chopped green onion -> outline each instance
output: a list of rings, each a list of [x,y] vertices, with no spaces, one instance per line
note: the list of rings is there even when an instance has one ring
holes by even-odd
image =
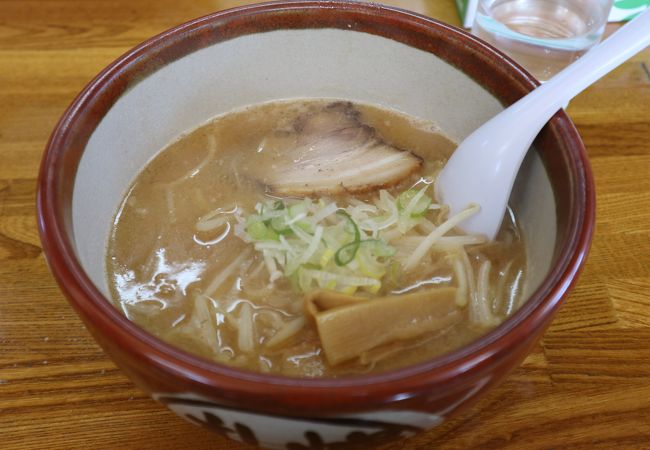
[[[352,294],[358,289],[376,294],[382,287],[382,279],[394,285],[399,272],[399,264],[393,259],[396,250],[387,243],[405,234],[414,227],[425,222],[431,200],[425,193],[428,186],[419,189],[411,188],[395,197],[386,190],[380,190],[378,196],[372,201],[352,201],[343,209],[326,197],[315,202],[310,199],[274,199],[259,203],[255,207],[255,212],[247,217],[243,229],[237,236],[254,244],[256,250],[261,252],[272,283],[280,276],[287,277],[293,288],[305,292],[315,288],[329,289]]]
[[[339,266],[344,266],[351,262],[354,259],[360,245],[360,242],[351,242],[344,245],[337,250],[334,256],[336,264]]]
[[[290,227],[286,224],[285,218],[281,216],[277,217],[275,217],[270,220],[270,225],[273,230],[279,234],[286,234],[290,232],[292,232],[291,231]]]
[[[360,232],[359,228],[348,212],[340,208],[336,213],[347,218],[348,231],[353,235],[353,241],[341,246],[336,252],[334,256],[336,264],[339,266],[345,266],[353,260],[358,250],[360,242]]]
[[[395,253],[395,249],[381,240],[379,239],[368,239],[361,242],[363,244],[363,248],[366,249],[374,255],[378,257],[392,257]]]
[[[354,242],[360,241],[360,232],[359,228],[348,212],[343,209],[339,209],[336,213],[347,218],[347,226],[348,230],[347,231],[354,235]]]
[[[266,238],[267,230],[266,225],[260,221],[256,221],[249,224],[246,229],[247,233],[255,240],[262,240]]]
[[[307,212],[307,206],[304,202],[300,202],[290,206],[288,210],[289,210],[289,217],[294,218],[301,214],[303,214]]]
[[[247,233],[255,240],[278,240],[278,234],[274,230],[269,228],[261,221],[254,221],[249,223],[246,229]]]
[[[397,202],[399,210],[404,213],[408,217],[419,217],[425,214],[429,206],[432,202],[432,199],[424,194],[429,185],[425,185],[425,187],[419,190],[412,188],[403,192],[398,196],[398,200]]]

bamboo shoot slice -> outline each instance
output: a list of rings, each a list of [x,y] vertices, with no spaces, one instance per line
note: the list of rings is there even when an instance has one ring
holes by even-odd
[[[368,351],[386,344],[418,337],[426,333],[444,330],[461,320],[462,314],[455,301],[456,288],[447,287],[394,296],[388,296],[365,300],[358,297],[348,296],[348,304],[329,309],[325,307],[342,303],[344,295],[327,291],[318,291],[306,297],[306,310],[313,315],[324,352],[329,363],[335,365],[356,358]]]

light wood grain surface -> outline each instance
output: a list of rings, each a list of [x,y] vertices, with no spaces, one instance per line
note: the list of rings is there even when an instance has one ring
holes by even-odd
[[[182,421],[137,390],[96,345],[57,288],[44,260],[36,228],[34,197],[40,155],[53,126],[71,100],[98,71],[135,44],[174,25],[209,12],[246,3],[238,0],[150,1],[0,0],[0,448],[207,448],[247,449],[244,445],[231,442]],[[597,184],[597,227],[592,252],[576,289],[540,343],[505,383],[468,412],[427,433],[387,447],[408,450],[438,448],[532,449],[553,448],[650,448],[650,48],[646,50],[576,98],[568,109],[588,148]],[[388,3],[414,10],[458,25],[453,0],[395,0]]]

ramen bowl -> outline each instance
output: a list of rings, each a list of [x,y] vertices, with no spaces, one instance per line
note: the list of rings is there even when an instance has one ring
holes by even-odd
[[[429,361],[390,372],[338,378],[304,379],[248,372],[214,363],[172,347],[131,322],[109,301],[105,259],[106,246],[115,211],[136,175],[158,151],[187,131],[220,114],[250,104],[290,98],[338,98],[383,106],[434,122],[450,137],[459,141],[481,123],[537,86],[538,82],[511,60],[466,32],[414,13],[368,3],[315,1],[262,4],[228,10],[185,23],[143,43],[107,67],[75,99],[54,130],[43,157],[38,188],[38,212],[41,237],[47,260],[63,292],[99,344],[132,381],[181,417],[235,439],[271,448],[291,448],[291,443],[313,448],[368,446],[437,426],[500,383],[525,357],[547,327],[576,280],[590,245],[594,220],[594,185],[581,139],[565,112],[558,112],[540,134],[520,171],[511,200],[527,240],[528,274],[524,292],[527,302],[500,326],[469,345]]]

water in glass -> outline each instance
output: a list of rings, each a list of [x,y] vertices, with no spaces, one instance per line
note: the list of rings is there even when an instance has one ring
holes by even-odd
[[[548,79],[586,52],[601,39],[613,0],[480,0],[472,31],[476,35],[510,55],[541,81]]]

